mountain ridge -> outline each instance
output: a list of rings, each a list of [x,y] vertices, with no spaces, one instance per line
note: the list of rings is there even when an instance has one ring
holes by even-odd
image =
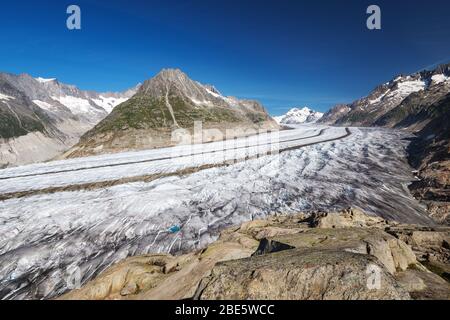
[[[413,182],[409,187],[414,196],[425,204],[431,216],[440,223],[450,224],[450,90],[450,64],[443,64],[432,70],[427,70],[409,75],[401,75],[386,83],[375,88],[369,95],[350,104],[336,106],[326,113],[319,123],[342,126],[369,126],[393,128],[409,131],[415,135],[408,149],[408,158],[411,165],[418,170],[416,174],[418,180]]]
[[[117,106],[110,115],[81,137],[80,142],[62,157],[75,157],[103,153],[112,153],[121,151],[136,150],[169,146],[175,144],[172,140],[172,131],[178,129],[192,131],[195,121],[201,121],[204,129],[215,129],[221,133],[209,138],[211,141],[223,138],[227,129],[239,129],[243,131],[250,129],[256,130],[263,129],[278,129],[276,122],[268,115],[266,110],[259,102],[251,100],[240,100],[236,98],[222,96],[217,89],[210,85],[204,85],[197,81],[191,79],[179,69],[162,69],[159,73],[144,82],[135,95],[125,102]]]
[[[395,112],[396,107],[401,107],[405,100],[411,96],[431,93],[434,95],[445,94],[450,91],[450,64],[445,64],[439,66],[433,70],[426,70],[409,75],[400,75],[387,82],[376,87],[368,95],[349,104],[340,104],[335,106],[328,111],[319,122],[321,123],[334,125],[371,126],[381,125],[385,126],[394,127],[403,119],[398,119],[397,123],[389,122],[381,123],[376,122],[389,112]]]
[[[323,113],[313,110],[308,107],[298,108],[297,107],[289,110],[285,115],[279,116],[273,118],[280,124],[290,125],[294,124],[315,123],[323,117]]]
[[[10,73],[0,73],[0,167],[19,165],[48,160],[63,152],[77,142],[79,137],[108,115],[117,104],[126,100],[137,88],[133,88],[123,93],[98,93],[94,91],[79,90],[76,86],[62,83],[55,78],[47,79],[39,77],[34,79],[31,75],[24,73],[17,75]]]

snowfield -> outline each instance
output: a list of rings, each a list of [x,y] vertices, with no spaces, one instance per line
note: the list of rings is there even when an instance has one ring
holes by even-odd
[[[98,99],[92,99],[92,101],[104,109],[107,113],[111,113],[115,106],[116,106],[128,100],[128,98],[122,97],[124,98],[106,97],[100,95]]]
[[[15,99],[15,98],[4,94],[0,93],[0,100],[4,100],[7,101]]]
[[[34,103],[40,107],[42,109],[49,111],[53,111],[58,110],[58,107],[55,106],[43,101],[37,100],[33,100],[33,104]]]
[[[94,115],[102,112],[99,110],[91,105],[90,101],[87,99],[77,97],[73,96],[52,96],[52,99],[59,102],[65,106],[70,109],[71,112],[75,115]]]
[[[51,298],[63,293],[77,284],[86,282],[112,264],[128,256],[160,252],[175,254],[203,247],[215,240],[223,228],[276,213],[291,213],[308,210],[329,210],[352,206],[362,208],[370,213],[405,222],[432,224],[423,207],[410,195],[407,186],[415,177],[405,159],[406,133],[391,130],[350,128],[350,136],[345,128],[303,126],[294,130],[282,131],[279,135],[280,154],[265,155],[273,146],[278,137],[276,133],[264,134],[246,139],[238,139],[229,145],[218,142],[201,145],[178,147],[67,160],[0,170],[0,195],[10,194],[10,198],[0,202],[0,299]],[[138,178],[137,182],[120,184],[110,187],[83,187],[87,183],[113,181],[131,177]],[[79,185],[79,190],[45,192],[46,188]],[[179,170],[197,167],[211,164],[210,168],[182,175],[176,174]],[[139,177],[163,173],[176,173],[147,181],[139,181]],[[240,159],[236,164],[222,165],[225,160]],[[19,197],[15,192],[31,192],[29,196]]]

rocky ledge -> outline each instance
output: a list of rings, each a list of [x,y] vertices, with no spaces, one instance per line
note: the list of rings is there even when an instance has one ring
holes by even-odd
[[[330,214],[319,212],[294,215],[279,215],[260,221],[252,221],[224,231],[216,242],[202,250],[179,256],[156,254],[129,258],[115,265],[81,288],[64,294],[60,299],[278,299],[331,299],[335,300],[376,299],[450,299],[450,228],[399,224],[367,215],[357,209],[350,209]]]

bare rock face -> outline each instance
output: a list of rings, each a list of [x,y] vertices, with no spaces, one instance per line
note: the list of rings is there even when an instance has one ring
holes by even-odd
[[[430,121],[417,133],[417,137],[410,145],[408,149],[410,163],[417,169],[417,181],[413,182],[409,187],[413,195],[427,205],[431,217],[439,223],[450,225],[450,136],[450,94],[447,88],[447,93],[444,98],[438,101],[434,100],[434,104],[426,110],[421,110],[425,119],[427,114],[432,112],[436,114],[435,118]]]
[[[448,272],[450,248],[449,243],[450,228],[435,228],[400,224],[369,216],[358,210],[350,209],[336,213],[324,213],[318,212],[306,214],[274,216],[265,220],[256,220],[225,230],[217,241],[203,250],[175,257],[168,255],[152,255],[130,258],[114,266],[80,289],[65,294],[61,299],[300,299],[352,299],[450,299],[450,285],[445,279]]]
[[[61,299],[70,300],[136,299],[155,300],[175,300],[192,298],[201,279],[208,275],[217,262],[250,257],[257,247],[259,242],[244,235],[238,235],[234,238],[226,241],[220,240],[201,251],[179,256],[164,255],[156,254],[130,258],[112,267],[96,279],[88,283],[79,290],[74,290],[62,296]]]
[[[311,227],[320,228],[339,228],[362,227],[383,227],[389,224],[387,221],[379,217],[375,216],[370,216],[361,211],[357,209],[348,209],[340,212],[340,214],[320,212],[313,214],[309,217],[309,222]]]
[[[276,247],[284,245],[293,248],[303,249],[332,250],[375,256],[389,273],[394,274],[398,271],[403,271],[407,269],[411,266],[417,265],[416,257],[410,247],[400,240],[390,235],[379,229],[349,228],[339,230],[333,229],[312,229],[298,234],[275,237],[271,239],[271,245]],[[267,253],[267,250],[261,250]]]
[[[49,160],[62,153],[77,143],[78,139],[106,116],[118,104],[125,101],[137,91],[138,87],[134,88],[122,93],[98,93],[91,91],[83,91],[74,86],[61,83],[55,79],[34,78],[26,74],[16,75],[4,73],[0,73],[0,168],[4,167],[20,165]]]
[[[402,241],[411,247],[419,262],[442,279],[450,282],[450,228],[446,227],[441,227],[431,228],[416,226],[408,226],[398,225],[386,229],[386,231]],[[436,281],[428,277],[426,278],[435,283]]]
[[[403,272],[397,273],[395,277],[398,283],[408,291],[413,299],[420,300],[450,300],[450,284],[438,275],[432,272],[425,272],[413,269],[410,269]]]
[[[288,250],[267,255],[222,263],[216,266],[211,273],[200,285],[197,298],[202,299],[265,300],[269,299],[286,300],[329,300],[410,299],[409,295],[374,257],[337,250]],[[371,285],[369,276],[371,267],[379,269],[379,289],[374,289]]]

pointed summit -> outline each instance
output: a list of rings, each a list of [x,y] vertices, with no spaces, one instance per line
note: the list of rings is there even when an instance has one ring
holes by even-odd
[[[145,84],[153,80],[154,81],[160,81],[168,83],[182,83],[187,81],[190,80],[187,74],[177,68],[166,68],[161,70],[158,74],[151,79],[150,79],[143,83]]]
[[[107,153],[169,146],[173,144],[171,137],[172,130],[181,128],[189,130],[193,129],[195,121],[201,121],[204,128],[214,128],[225,131],[229,129],[239,128],[243,130],[251,129],[255,130],[264,129],[274,130],[279,128],[275,121],[271,119],[262,105],[255,101],[242,100],[222,96],[219,91],[210,85],[204,85],[192,79],[179,69],[163,69],[154,77],[144,82],[136,94],[126,102],[115,108],[111,114],[81,138],[80,143],[68,153],[66,157],[73,157],[103,153]]]
[[[183,72],[179,69],[162,69],[156,76],[144,82],[139,92],[144,94],[149,95],[156,97],[166,96],[164,95],[169,91],[179,95],[190,96],[195,95],[195,92],[199,91],[198,84],[192,80]]]
[[[181,77],[187,78],[187,76],[184,72],[177,68],[164,68],[158,73],[156,77],[160,77],[168,79],[175,79]]]

